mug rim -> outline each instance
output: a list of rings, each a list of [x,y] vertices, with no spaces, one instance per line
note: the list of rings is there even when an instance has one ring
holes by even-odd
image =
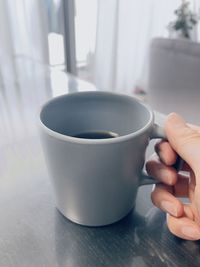
[[[83,144],[101,144],[116,143],[126,141],[139,135],[145,132],[153,125],[154,119],[154,114],[152,108],[148,105],[143,103],[135,97],[134,96],[123,93],[107,91],[77,91],[79,92],[75,92],[69,93],[54,97],[44,103],[41,107],[39,113],[39,126],[50,136],[63,141],[68,141],[72,143]],[[96,95],[115,96],[122,97],[130,99],[130,98],[142,106],[148,111],[150,116],[148,122],[141,128],[136,131],[122,136],[118,136],[114,138],[100,139],[92,139],[80,138],[71,136],[64,134],[59,133],[49,128],[42,122],[41,118],[41,114],[45,107],[61,98],[70,96],[75,95],[84,95],[82,94],[87,95],[87,94],[91,95],[92,94]]]

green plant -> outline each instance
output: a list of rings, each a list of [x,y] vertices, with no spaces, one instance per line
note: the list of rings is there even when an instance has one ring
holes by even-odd
[[[183,37],[184,36],[186,38],[190,38],[190,33],[191,31],[198,22],[198,17],[196,13],[191,12],[189,5],[191,3],[183,1],[179,8],[174,11],[174,12],[176,16],[177,17],[175,21],[174,21],[169,24],[169,28],[174,30],[177,31],[181,31]]]

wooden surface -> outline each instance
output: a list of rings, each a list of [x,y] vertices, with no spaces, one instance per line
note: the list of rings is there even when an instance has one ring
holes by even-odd
[[[52,188],[50,183],[39,140],[37,130],[38,113],[40,105],[53,96],[77,90],[95,90],[93,86],[60,72],[52,71],[47,67],[28,61],[18,59],[16,63],[17,69],[17,76],[13,75],[8,78],[3,77],[0,82],[0,210],[0,267],[54,267],[58,266],[77,267],[96,267],[100,266],[104,267],[155,266],[182,266],[200,266],[200,242],[184,241],[173,236],[167,229],[165,215],[151,204],[150,198],[151,186],[142,186],[138,193],[137,201],[134,211],[121,221],[110,226],[98,228],[90,228],[77,225],[64,218],[55,208]],[[148,155],[154,150],[152,145],[148,150]]]

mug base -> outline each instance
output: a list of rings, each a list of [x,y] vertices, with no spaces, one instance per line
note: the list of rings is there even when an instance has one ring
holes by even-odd
[[[62,210],[60,210],[57,206],[56,208],[62,215],[63,216],[68,220],[73,223],[83,226],[90,227],[102,227],[114,224],[122,220],[131,213],[135,206],[135,205],[131,208],[124,214],[117,219],[111,220],[107,222],[103,223],[92,223],[79,220],[75,219],[70,216],[66,216]]]

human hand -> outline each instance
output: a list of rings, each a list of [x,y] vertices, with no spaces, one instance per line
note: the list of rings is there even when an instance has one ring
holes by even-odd
[[[155,145],[156,154],[152,156],[150,160],[147,162],[146,167],[148,174],[154,177],[161,182],[154,187],[151,197],[154,204],[156,206],[167,213],[167,224],[171,232],[175,235],[184,239],[191,240],[196,240],[200,239],[200,127],[186,124],[184,120],[179,115],[172,113],[167,118],[165,125],[165,130],[168,141],[162,141]],[[183,172],[179,173],[173,168],[173,164],[175,164],[177,157],[177,153],[185,162],[182,170]],[[190,200],[188,204],[182,203],[178,197],[186,197]]]

